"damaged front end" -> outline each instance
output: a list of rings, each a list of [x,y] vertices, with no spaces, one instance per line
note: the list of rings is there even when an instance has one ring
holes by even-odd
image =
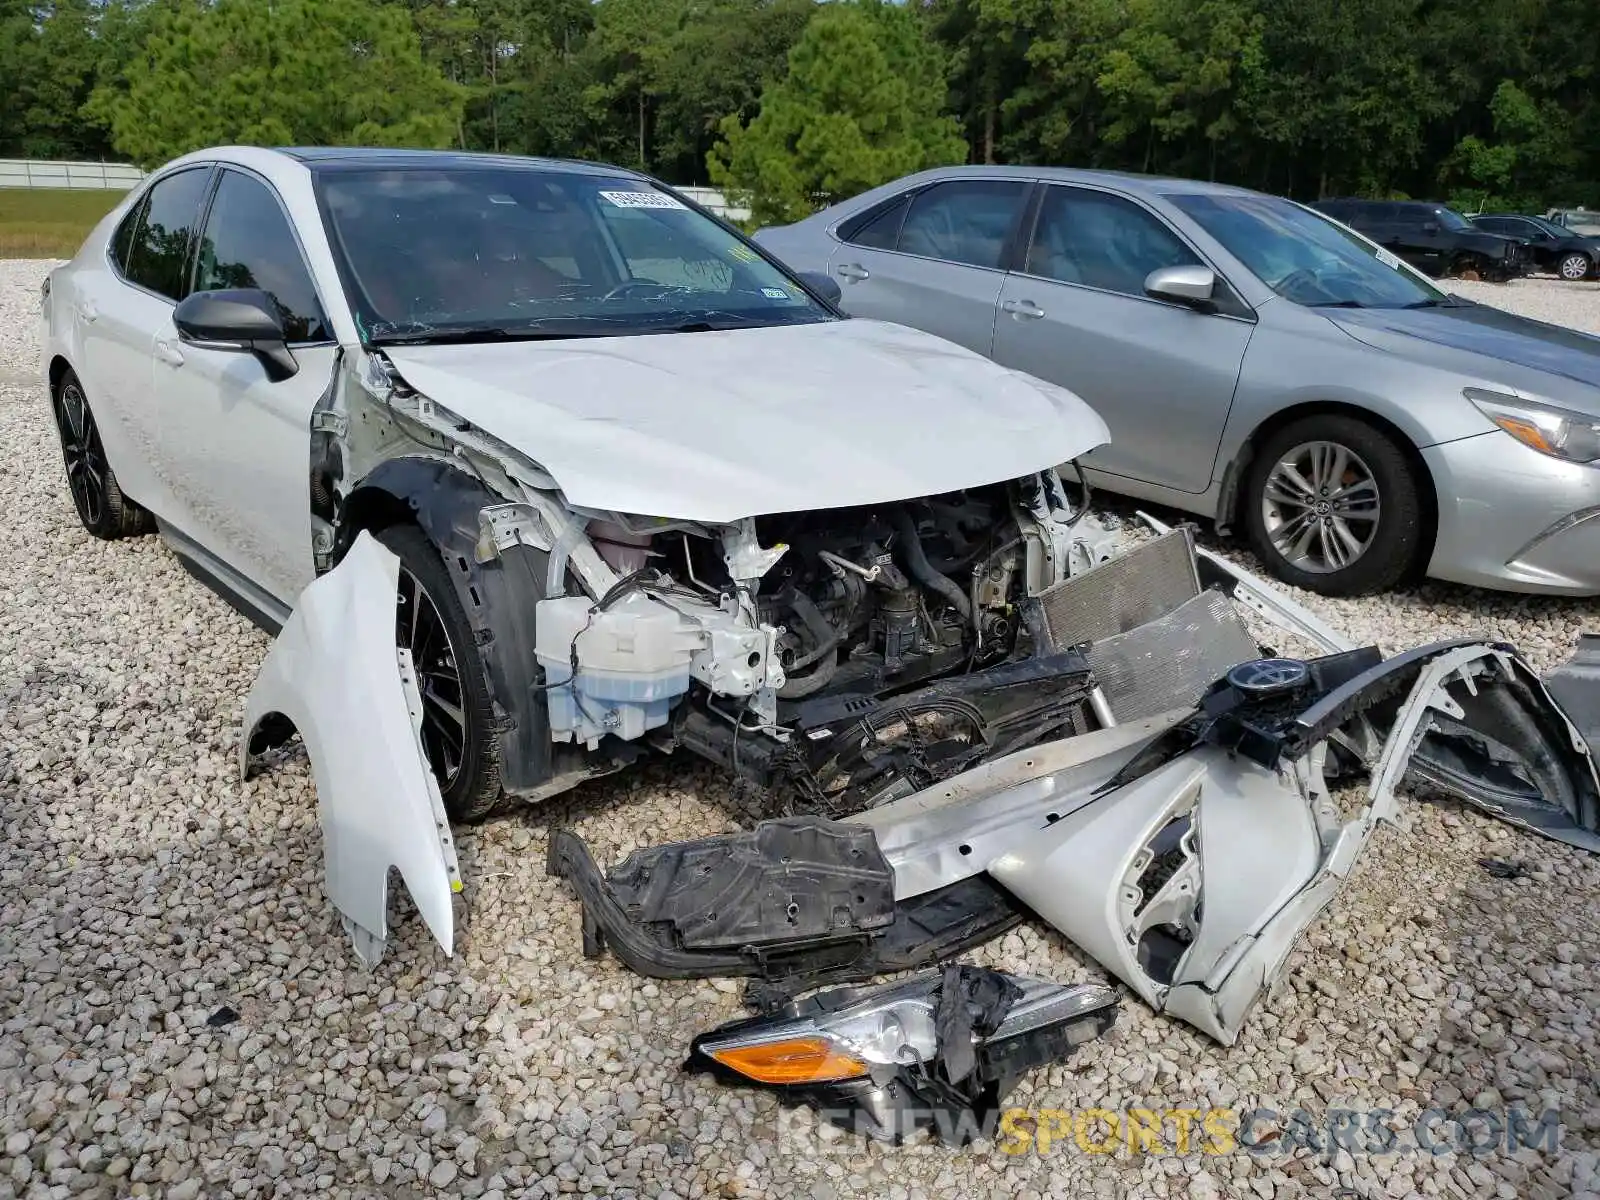
[[[758,976],[750,1001],[771,1008],[806,986],[940,959],[942,929],[918,919],[924,908],[965,887],[974,945],[987,919],[997,931],[1023,914],[1046,922],[1096,959],[1152,1006],[1230,1044],[1303,933],[1341,886],[1379,821],[1394,819],[1401,781],[1442,790],[1528,828],[1585,848],[1596,848],[1596,774],[1585,743],[1525,663],[1501,644],[1453,640],[1385,660],[1374,647],[1309,660],[1251,660],[1229,671],[1192,707],[1016,752],[940,784],[838,823],[796,818],[781,825],[785,837],[815,837],[826,828],[870,870],[872,903],[863,910],[808,903],[814,896],[791,882],[794,858],[764,823],[752,833],[694,843],[695,854],[719,856],[739,844],[742,877],[765,882],[764,921],[744,931],[734,961],[699,960],[687,940],[696,925],[696,907],[652,908],[632,885],[644,863],[685,860],[680,847],[641,851],[604,881],[573,834],[558,831],[552,844],[552,871],[573,880],[584,903],[586,953],[629,944],[628,965],[649,974],[721,973]],[[795,969],[786,904],[807,915],[804,970]],[[920,930],[924,939],[891,959],[877,948],[895,927]],[[732,876],[716,871],[696,879],[702,895],[717,892]]]
[[[547,869],[570,883],[582,904],[582,949],[658,978],[741,977],[758,1016],[697,1038],[689,1065],[839,1113],[878,1136],[903,1138],[937,1111],[982,1123],[1020,1072],[1062,1054],[1110,1025],[1113,995],[948,964],[1023,921],[1044,920],[1155,1008],[1231,1043],[1306,929],[1338,891],[1379,822],[1393,819],[1402,782],[1455,796],[1517,825],[1589,850],[1600,850],[1600,778],[1582,730],[1595,724],[1593,646],[1544,684],[1512,648],[1490,641],[1446,641],[1391,657],[1349,645],[1321,620],[1172,528],[1128,549],[1066,492],[1057,470],[910,499],[752,516],[704,510],[652,517],[573,505],[540,465],[409,387],[381,358],[353,359],[314,422],[313,524],[322,575],[304,594],[268,659],[247,707],[248,760],[295,729],[304,735],[317,781],[330,895],[368,964],[383,951],[388,871],[397,867],[440,945],[452,947],[451,893],[461,887],[447,821],[417,733],[418,694],[406,654],[394,648],[395,563],[366,529],[414,519],[439,549],[483,659],[508,794],[537,801],[653,753],[687,752],[719,765],[755,796],[764,819],[743,832],[639,850],[608,872],[571,830],[551,831]],[[1242,609],[1325,653],[1309,660],[1279,657],[1248,631]],[[807,992],[925,970],[888,988]]]

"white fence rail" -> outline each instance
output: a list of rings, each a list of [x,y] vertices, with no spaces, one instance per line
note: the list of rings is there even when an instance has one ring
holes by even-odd
[[[111,190],[126,191],[137,185],[145,176],[145,172],[130,164],[10,159],[0,159],[0,188]]]
[[[728,221],[737,222],[747,220],[751,214],[748,208],[730,204],[722,192],[709,187],[695,186],[686,186],[675,189],[714,214]]]

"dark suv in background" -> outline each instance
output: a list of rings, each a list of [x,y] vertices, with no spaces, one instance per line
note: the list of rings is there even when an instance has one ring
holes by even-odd
[[[1331,199],[1317,202],[1313,207],[1352,227],[1422,271],[1436,277],[1449,276],[1504,281],[1526,272],[1529,262],[1528,252],[1519,239],[1479,228],[1449,207],[1429,202]]]
[[[1578,281],[1595,277],[1600,266],[1600,237],[1586,236],[1555,222],[1540,217],[1518,214],[1483,214],[1470,218],[1475,225],[1490,232],[1517,238],[1525,242],[1532,258],[1530,269],[1555,273],[1565,280]]]

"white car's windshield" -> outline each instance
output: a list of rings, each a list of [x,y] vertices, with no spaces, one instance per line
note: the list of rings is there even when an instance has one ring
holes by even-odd
[[[733,233],[645,181],[620,176],[528,167],[460,167],[329,169],[317,173],[317,190],[363,337],[373,342],[596,336],[737,328],[828,320],[832,316],[795,281]]]
[[[1398,260],[1318,214],[1286,200],[1266,196],[1218,194],[1180,194],[1167,197],[1280,296],[1309,307],[1392,308],[1435,306],[1450,303],[1448,295],[1401,266]]]

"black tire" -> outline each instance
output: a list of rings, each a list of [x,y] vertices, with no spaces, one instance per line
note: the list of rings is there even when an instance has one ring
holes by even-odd
[[[98,429],[78,376],[69,368],[56,384],[51,399],[70,494],[81,523],[90,535],[106,541],[147,534],[155,530],[155,520],[150,512],[125,496],[106,457]]]
[[[1415,567],[1423,542],[1424,511],[1416,473],[1405,452],[1390,436],[1357,417],[1331,413],[1304,417],[1272,433],[1258,448],[1249,468],[1241,500],[1244,522],[1252,549],[1277,577],[1293,585],[1326,595],[1351,596],[1385,591],[1401,581]],[[1278,503],[1272,498],[1282,494],[1282,475],[1269,496],[1268,486],[1284,460],[1313,461],[1309,453],[1303,460],[1298,453],[1317,444],[1344,450],[1349,457],[1331,494],[1326,488],[1307,496],[1309,503]],[[1310,537],[1312,546],[1299,565],[1274,542],[1274,530],[1280,540]],[[1375,487],[1373,518],[1355,515],[1361,501],[1338,496],[1341,488],[1365,498],[1364,476]],[[1370,530],[1361,549],[1340,563],[1337,556],[1348,553],[1348,544],[1338,539],[1338,530]],[[1315,527],[1306,535],[1307,522]]]
[[[1562,256],[1557,265],[1557,273],[1563,280],[1578,281],[1589,278],[1594,272],[1594,265],[1589,256],[1581,252],[1572,252]]]
[[[1486,280],[1488,276],[1488,263],[1480,256],[1471,252],[1461,252],[1454,258],[1445,273],[1446,277],[1453,277],[1468,281]]]
[[[449,818],[456,823],[476,823],[488,817],[501,799],[502,757],[484,666],[458,594],[436,547],[422,529],[410,523],[386,527],[375,536],[401,560],[401,575],[396,634],[399,647],[411,649],[424,709],[423,739]],[[420,590],[438,621],[445,643],[430,632],[428,609],[417,605],[412,586]],[[459,739],[453,736],[450,727],[456,721],[452,709],[461,714]]]

